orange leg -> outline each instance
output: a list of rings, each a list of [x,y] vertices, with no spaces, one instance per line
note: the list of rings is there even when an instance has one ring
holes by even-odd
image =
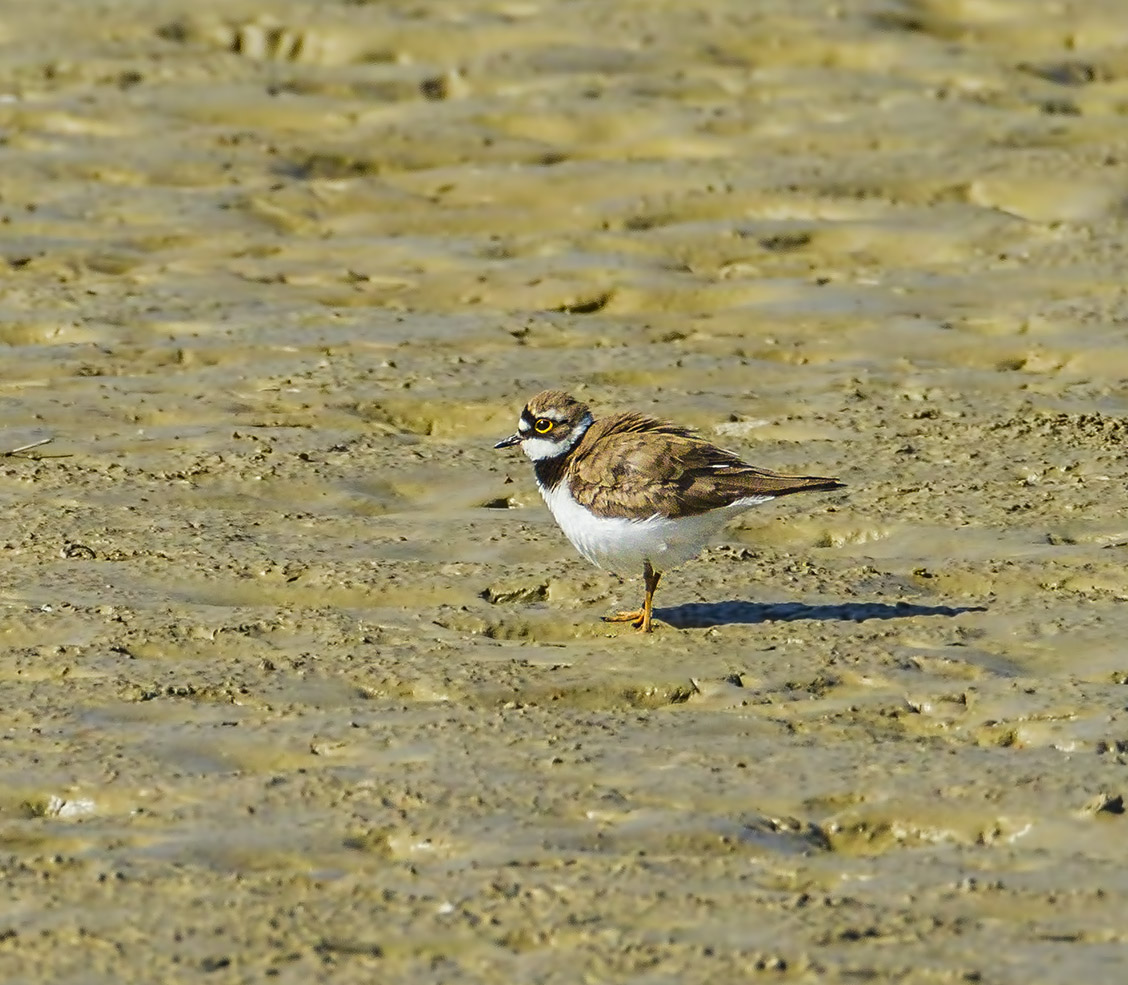
[[[647,634],[652,631],[652,620],[653,598],[661,577],[661,573],[655,571],[648,560],[644,564],[644,579],[645,589],[643,609],[622,612],[609,616],[604,617],[604,621],[611,622],[630,622],[634,627]]]

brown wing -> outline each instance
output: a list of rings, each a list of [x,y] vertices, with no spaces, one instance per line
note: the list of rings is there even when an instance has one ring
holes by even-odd
[[[807,476],[788,476],[746,464],[735,455],[713,445],[687,429],[636,414],[623,414],[595,422],[568,460],[567,470],[576,481],[571,485],[575,499],[602,517],[631,517],[657,515],[673,517],[699,514],[728,505],[741,498],[762,496],[773,497],[809,490],[837,489],[842,485],[834,478]]]

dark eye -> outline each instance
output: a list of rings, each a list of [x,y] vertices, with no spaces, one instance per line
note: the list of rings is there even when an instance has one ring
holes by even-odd
[[[539,418],[534,423],[534,430],[539,434],[546,434],[552,430],[554,426],[554,422],[546,418]]]

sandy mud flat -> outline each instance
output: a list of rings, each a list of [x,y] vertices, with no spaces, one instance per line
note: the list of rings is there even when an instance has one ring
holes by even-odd
[[[1128,208],[1128,10],[1121,1],[811,0],[386,0],[326,2],[0,1],[0,452],[50,442],[0,459],[0,976],[4,983],[739,982],[1070,983],[1123,981],[1128,965]],[[691,424],[760,465],[842,476],[849,488],[754,510],[662,585],[653,636],[601,624],[599,615],[637,602],[640,585],[587,566],[551,522],[521,455],[493,451],[530,394],[549,385],[570,388],[600,411],[634,407]]]

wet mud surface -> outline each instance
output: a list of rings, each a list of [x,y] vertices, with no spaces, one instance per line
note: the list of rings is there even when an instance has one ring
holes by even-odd
[[[1128,461],[1128,299],[1124,285],[1128,136],[1128,15],[1119,2],[724,2],[198,3],[0,4],[0,453],[49,438],[51,443],[0,458],[0,869],[0,976],[6,982],[1066,982],[1119,980],[1128,961]],[[549,385],[572,389],[600,411],[632,407],[687,422],[767,468],[841,475],[849,488],[756,509],[661,585],[652,637],[600,623],[601,614],[637,604],[642,585],[593,569],[574,554],[541,504],[523,457],[494,451],[529,394]]]

